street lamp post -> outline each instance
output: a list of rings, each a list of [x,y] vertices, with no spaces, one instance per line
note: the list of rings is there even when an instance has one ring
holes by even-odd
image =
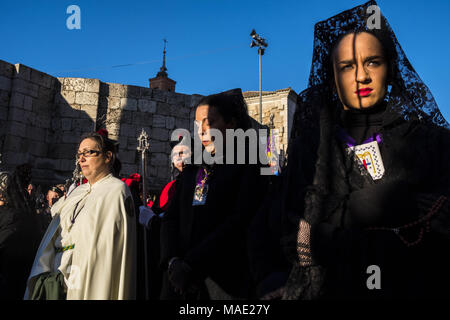
[[[264,55],[265,49],[266,47],[267,49],[268,44],[265,39],[259,36],[254,29],[253,29],[250,35],[253,39],[250,46],[251,48],[257,46],[258,46],[259,64],[259,96],[260,100],[259,117],[259,121],[262,125],[262,62],[261,64],[262,59],[262,55]]]

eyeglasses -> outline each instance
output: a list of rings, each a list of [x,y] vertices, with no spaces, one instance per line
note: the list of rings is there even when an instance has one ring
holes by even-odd
[[[76,157],[78,160],[81,156],[81,155],[86,158],[89,157],[96,156],[100,154],[102,152],[98,150],[84,150],[86,151],[76,153]]]

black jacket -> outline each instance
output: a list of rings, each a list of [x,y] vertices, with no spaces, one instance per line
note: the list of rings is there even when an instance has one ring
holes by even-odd
[[[24,210],[4,207],[0,207],[0,299],[17,300],[23,299],[27,280],[31,269],[34,258],[40,242],[42,234],[39,229],[38,218],[36,214],[30,213]]]
[[[167,268],[168,261],[173,257],[179,257],[185,260],[191,267],[199,282],[208,277],[218,284],[227,293],[235,297],[247,298],[251,294],[253,285],[249,273],[247,250],[247,236],[249,224],[257,209],[265,192],[266,185],[257,165],[215,165],[212,174],[209,179],[209,189],[205,205],[201,206],[192,206],[196,177],[199,167],[193,165],[186,167],[180,177],[174,197],[161,223],[161,263],[163,268]]]
[[[311,231],[311,251],[316,262],[326,267],[324,298],[408,298],[449,296],[447,289],[450,284],[450,277],[447,271],[450,267],[445,254],[450,248],[450,206],[448,200],[430,221],[430,231],[426,232],[426,224],[403,231],[401,235],[411,243],[418,238],[422,226],[424,234],[421,242],[415,246],[407,247],[393,231],[367,229],[371,227],[399,227],[425,216],[435,200],[442,196],[450,197],[450,134],[447,129],[414,121],[407,121],[386,113],[382,131],[383,139],[380,149],[386,171],[382,179],[374,181],[367,175],[362,174],[345,153],[343,144],[333,137],[330,141],[330,158],[329,191],[322,204],[310,202],[310,206],[322,205],[325,213],[320,221],[313,224]],[[321,155],[320,151],[310,153],[311,143],[300,142],[301,136],[295,145],[289,167],[289,175],[286,179],[284,215],[291,223],[284,231],[285,235],[295,230],[291,237],[291,244],[287,250],[295,264],[295,236],[298,229],[298,218],[303,217],[304,201],[299,201],[313,182],[311,173],[318,169],[316,164]],[[381,268],[381,290],[369,290],[366,283],[369,275],[366,268],[375,264]],[[314,202],[316,198],[308,198]]]

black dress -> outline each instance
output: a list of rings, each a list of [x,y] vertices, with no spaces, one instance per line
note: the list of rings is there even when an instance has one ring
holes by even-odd
[[[212,172],[208,181],[209,187],[205,204],[193,206],[194,191],[197,181],[197,175],[201,167],[192,165],[186,167],[179,178],[175,195],[161,223],[161,264],[165,270],[169,260],[173,257],[181,257],[192,268],[198,286],[204,289],[196,296],[201,299],[208,299],[208,294],[204,284],[204,279],[209,278],[214,282],[227,294],[235,298],[247,298],[253,295],[253,286],[249,271],[247,248],[247,237],[249,224],[264,196],[266,186],[264,177],[260,175],[260,169],[258,165],[225,165],[215,164],[208,170]],[[176,295],[167,280],[167,275],[163,285],[162,299],[176,299],[181,297]]]
[[[0,299],[17,300],[23,299],[27,281],[37,249],[41,240],[41,233],[37,226],[38,221],[36,214],[31,214],[25,210],[9,208],[1,205],[0,210]]]
[[[282,219],[281,237],[286,258],[293,264],[284,292],[284,299],[353,298],[393,298],[448,297],[447,289],[450,282],[445,254],[450,246],[449,196],[450,192],[450,126],[442,116],[430,91],[412,67],[385,17],[380,14],[380,28],[369,29],[370,6],[377,5],[375,1],[368,2],[315,24],[313,58],[308,88],[299,95],[288,152],[288,166],[283,184]],[[354,32],[366,32],[375,36],[382,43],[390,69],[385,100],[362,114],[345,114],[342,103],[333,87],[334,77],[329,64],[333,48],[344,35]],[[377,132],[383,138],[378,144],[385,169],[384,176],[374,180],[342,138],[342,129],[359,144]],[[381,289],[373,289],[369,284],[373,265],[380,268]],[[355,126],[360,121],[361,127]]]

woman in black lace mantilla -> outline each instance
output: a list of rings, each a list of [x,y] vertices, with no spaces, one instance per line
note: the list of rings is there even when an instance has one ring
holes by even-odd
[[[450,247],[449,199],[450,189],[450,136],[448,124],[442,116],[431,93],[410,64],[386,19],[375,9],[376,1],[369,2],[316,24],[312,65],[308,88],[300,94],[288,154],[288,167],[284,174],[281,208],[281,242],[285,255],[293,266],[283,291],[283,299],[390,298],[442,297],[448,294],[450,279],[445,256]]]

